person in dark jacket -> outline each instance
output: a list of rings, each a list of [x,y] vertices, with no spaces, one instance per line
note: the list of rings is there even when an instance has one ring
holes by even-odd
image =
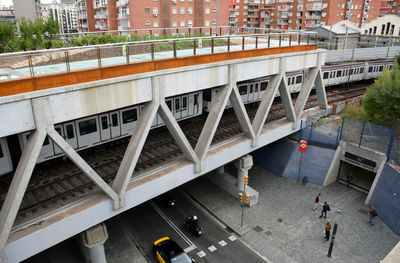
[[[374,217],[378,216],[377,215],[377,213],[374,208],[375,207],[371,207],[370,211],[369,212],[370,224],[373,225],[374,225]]]
[[[324,202],[324,204],[322,208],[322,211],[320,217],[321,218],[322,218],[323,214],[325,219],[327,215],[327,211],[330,211],[330,208],[328,204],[326,203],[328,202]]]
[[[331,221],[329,220],[327,220],[327,222],[325,226],[325,237],[326,241],[328,241],[330,237],[330,232],[332,228]]]

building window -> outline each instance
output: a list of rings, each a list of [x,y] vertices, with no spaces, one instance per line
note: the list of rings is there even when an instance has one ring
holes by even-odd
[[[358,4],[357,6],[356,4],[354,9],[356,10],[358,8]]]
[[[345,4],[342,4],[342,7],[340,8],[344,9],[345,8]]]
[[[150,21],[148,20],[146,20],[145,25],[148,26],[150,25]]]
[[[206,8],[205,10],[205,14],[210,14],[210,8]]]
[[[172,14],[177,14],[177,8],[172,8]]]
[[[214,14],[217,10],[216,8],[213,8],[213,9]]]
[[[185,27],[185,21],[183,20],[181,20],[180,25],[181,27]]]
[[[214,25],[216,25],[216,20],[213,20],[212,23]]]
[[[360,14],[359,15],[358,13],[357,18],[360,18]]]
[[[340,2],[338,5],[339,9],[340,7]]]
[[[180,0],[180,2],[184,2],[186,0]]]
[[[210,2],[210,0],[205,0],[205,2]]]
[[[172,23],[173,27],[177,27],[177,21],[173,21]]]
[[[148,13],[150,12],[150,8],[146,7],[148,8],[145,8],[145,12]]]
[[[188,20],[188,26],[191,27],[192,27],[193,23],[192,20]]]
[[[188,14],[192,14],[192,8],[188,8]]]
[[[208,20],[205,21],[205,25],[206,27],[210,26],[210,21]]]
[[[154,27],[158,27],[158,21],[154,21],[153,23]]]
[[[185,14],[185,8],[180,8],[180,14]]]

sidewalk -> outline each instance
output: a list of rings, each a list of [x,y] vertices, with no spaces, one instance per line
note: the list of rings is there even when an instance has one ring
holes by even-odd
[[[207,208],[227,225],[241,235],[241,239],[261,254],[267,258],[269,262],[316,262],[380,262],[399,241],[400,237],[393,233],[383,222],[376,218],[374,227],[370,225],[368,215],[369,207],[363,204],[367,195],[337,183],[324,188],[320,186],[309,184],[305,186],[289,180],[276,176],[258,166],[253,166],[249,173],[249,185],[260,193],[259,204],[254,207],[245,209],[244,220],[245,224],[243,228],[240,227],[241,208],[236,199],[225,192],[203,177],[185,186],[186,191]],[[333,222],[339,224],[331,259],[327,257],[329,242],[325,241],[323,233],[326,219],[320,217],[321,207],[313,211],[314,199],[317,193],[321,193],[322,201],[327,201],[331,209],[327,218]],[[336,211],[340,209],[340,214]]]

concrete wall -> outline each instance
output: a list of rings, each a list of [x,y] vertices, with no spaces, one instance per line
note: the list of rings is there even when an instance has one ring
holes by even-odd
[[[253,153],[254,160],[257,164],[279,176],[293,180],[297,180],[299,164],[300,154],[297,143],[286,139],[282,139]],[[307,175],[309,183],[318,184],[323,184],[335,152],[334,150],[326,149],[311,145],[303,155],[303,157],[300,175],[300,180]]]
[[[379,218],[385,222],[396,234],[400,235],[400,173],[390,166],[391,165],[386,164],[382,172],[379,180],[369,203],[369,206],[374,206],[378,213]]]

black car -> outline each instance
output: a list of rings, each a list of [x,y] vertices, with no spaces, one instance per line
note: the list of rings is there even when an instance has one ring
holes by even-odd
[[[154,242],[153,246],[157,260],[161,263],[191,263],[195,261],[189,257],[179,245],[168,237],[164,237]]]

